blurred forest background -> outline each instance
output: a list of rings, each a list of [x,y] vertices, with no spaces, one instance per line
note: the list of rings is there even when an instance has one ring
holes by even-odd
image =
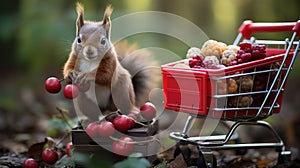
[[[0,72],[1,76],[0,89],[0,139],[16,133],[31,132],[44,128],[35,125],[44,121],[56,112],[54,107],[59,106],[66,108],[71,108],[71,101],[67,101],[60,95],[49,95],[44,90],[44,82],[47,77],[52,76],[62,77],[61,69],[69,54],[72,42],[75,36],[75,22],[76,18],[75,1],[67,0],[11,0],[2,2],[0,8],[0,43],[1,51]],[[237,33],[238,28],[244,20],[249,19],[258,22],[278,22],[295,21],[300,19],[300,0],[294,0],[181,0],[102,0],[82,0],[86,10],[85,17],[91,20],[102,20],[103,11],[108,4],[112,4],[114,11],[112,19],[134,12],[149,11],[163,11],[178,15],[189,20],[201,28],[209,38],[224,42],[228,44],[232,43]],[[283,113],[275,117],[271,117],[270,121],[275,125],[279,123],[284,124],[277,127],[279,131],[285,133],[284,136],[289,144],[293,146],[300,142],[296,137],[300,138],[299,124],[292,125],[287,123],[300,123],[298,93],[300,96],[300,62],[299,58],[288,82],[283,109]],[[151,33],[143,35],[138,35],[130,39],[143,47],[158,47],[166,49],[184,57],[188,47],[171,38],[166,36]],[[264,38],[284,39],[285,34],[274,35],[258,36]],[[281,115],[285,116],[283,121]],[[45,127],[49,126],[41,124]]]

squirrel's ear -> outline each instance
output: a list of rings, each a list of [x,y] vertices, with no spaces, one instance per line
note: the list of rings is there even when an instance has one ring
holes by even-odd
[[[109,35],[111,27],[111,22],[110,17],[113,10],[110,4],[106,9],[103,17],[103,21],[102,23],[107,32],[107,36],[109,37]]]
[[[77,18],[76,25],[76,34],[78,37],[81,28],[84,24],[84,7],[79,3],[77,3],[76,6],[77,6],[76,8],[78,16]]]

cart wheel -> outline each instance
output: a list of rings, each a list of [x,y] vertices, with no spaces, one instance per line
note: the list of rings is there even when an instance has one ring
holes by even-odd
[[[217,166],[216,158],[213,156],[212,152],[201,152],[199,149],[199,156],[197,160],[197,167],[200,168],[216,168]]]
[[[177,142],[176,148],[174,152],[174,155],[173,155],[175,159],[178,155],[182,154],[185,160],[188,160],[189,159],[191,155],[191,151],[188,147],[187,143],[185,142],[179,142],[178,144]]]
[[[287,163],[291,161],[291,151],[281,151],[280,153],[279,151],[278,159],[278,163],[276,164],[282,164]]]
[[[202,153],[203,152],[198,152],[202,154],[201,157],[200,155],[197,161],[197,167],[200,168],[207,168],[206,162]]]
[[[181,151],[179,147],[179,145],[178,145],[175,150],[173,155],[174,159],[179,155],[180,155]]]
[[[248,151],[248,149],[239,149],[235,151],[236,155],[245,155]],[[241,142],[239,138],[235,140],[235,144],[240,144]]]

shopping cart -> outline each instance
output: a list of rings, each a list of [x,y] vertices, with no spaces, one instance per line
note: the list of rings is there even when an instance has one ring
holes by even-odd
[[[238,45],[240,41],[246,41],[255,44],[263,44],[267,46],[266,51],[266,58],[224,68],[216,70],[211,69],[178,68],[173,66],[184,61],[173,62],[162,66],[163,82],[163,89],[165,96],[165,108],[171,110],[188,113],[188,117],[183,128],[182,132],[173,132],[169,134],[171,138],[179,141],[176,152],[185,154],[190,152],[178,147],[186,144],[193,144],[197,146],[199,150],[198,166],[212,167],[215,165],[213,156],[211,151],[232,149],[237,150],[259,148],[273,148],[277,150],[279,155],[278,160],[278,164],[287,161],[291,154],[290,151],[286,151],[283,141],[270,124],[262,120],[267,118],[273,114],[280,112],[281,105],[286,81],[291,70],[297,54],[299,50],[299,43],[296,39],[300,37],[300,21],[296,22],[280,23],[254,23],[248,20],[243,22],[239,30],[239,34],[232,45]],[[233,124],[225,135],[217,135],[189,137],[188,132],[192,122],[196,118],[207,118],[216,119],[222,121],[233,121]],[[241,126],[247,126],[254,125],[262,127],[274,135],[276,142],[248,143],[228,143],[229,141],[239,139],[235,129]],[[280,31],[292,32],[291,38],[282,41],[266,40],[258,40],[251,36],[256,32],[282,32]],[[236,93],[229,93],[227,89],[233,79],[239,85]],[[247,79],[250,84],[247,91],[243,87],[243,85]],[[243,101],[252,103],[242,103]],[[185,156],[186,160],[190,156]],[[221,87],[224,90],[220,91]]]

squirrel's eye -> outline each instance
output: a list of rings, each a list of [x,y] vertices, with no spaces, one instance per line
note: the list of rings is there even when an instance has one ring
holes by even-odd
[[[105,38],[101,38],[100,44],[101,43],[103,45],[105,45],[106,41],[106,39]]]
[[[77,43],[81,43],[82,41],[80,35],[77,39]]]

